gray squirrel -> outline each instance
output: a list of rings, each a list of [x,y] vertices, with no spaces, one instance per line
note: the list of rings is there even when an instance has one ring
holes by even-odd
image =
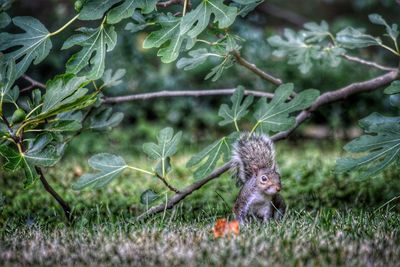
[[[251,214],[265,222],[273,218],[276,220],[282,219],[286,210],[286,206],[283,198],[279,193],[282,187],[280,176],[275,158],[275,151],[273,141],[267,136],[263,134],[243,134],[238,141],[234,144],[232,156],[233,167],[236,171],[237,183],[242,186],[233,209],[237,220],[242,224],[244,224],[248,215]]]

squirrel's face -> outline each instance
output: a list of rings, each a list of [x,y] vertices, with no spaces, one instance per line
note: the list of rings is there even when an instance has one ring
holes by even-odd
[[[270,170],[261,170],[258,172],[257,179],[257,184],[258,188],[262,190],[265,194],[269,195],[273,195],[278,193],[281,189],[282,188],[281,183],[280,176],[276,171]]]

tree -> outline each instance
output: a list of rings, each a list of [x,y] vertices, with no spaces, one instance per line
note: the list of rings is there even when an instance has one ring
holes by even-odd
[[[187,163],[188,168],[195,167],[194,176],[198,181],[181,190],[170,185],[168,175],[173,167],[171,157],[177,153],[181,134],[168,127],[159,132],[156,143],[145,143],[143,149],[150,159],[156,162],[153,170],[145,170],[128,164],[120,156],[103,153],[89,158],[89,165],[97,171],[83,175],[73,186],[75,190],[104,187],[122,172],[129,169],[157,177],[174,194],[167,202],[151,208],[139,219],[172,207],[191,193],[228,170],[231,145],[241,132],[240,121],[247,120],[253,125],[248,131],[269,134],[275,142],[286,138],[316,110],[322,106],[344,99],[351,95],[374,90],[392,83],[385,92],[391,95],[392,103],[398,106],[399,85],[397,68],[383,66],[348,54],[350,50],[374,46],[387,50],[397,59],[400,55],[397,24],[390,25],[380,15],[372,14],[369,18],[372,23],[382,26],[388,37],[385,41],[354,28],[348,27],[335,33],[331,32],[327,23],[305,23],[303,29],[297,32],[286,28],[282,36],[277,35],[268,38],[269,45],[274,48],[274,56],[288,58],[288,64],[297,64],[300,72],[307,73],[317,61],[323,61],[333,68],[346,60],[381,70],[384,74],[369,80],[354,83],[322,94],[314,88],[295,92],[295,86],[256,66],[241,55],[241,39],[231,27],[238,17],[244,17],[264,1],[256,0],[237,0],[226,2],[219,0],[182,1],[132,0],[79,0],[74,3],[77,14],[56,31],[50,33],[40,21],[32,17],[9,17],[4,6],[0,14],[0,49],[2,53],[0,66],[0,154],[4,161],[3,168],[11,172],[21,170],[25,173],[25,184],[29,185],[39,179],[50,194],[61,204],[67,217],[71,220],[71,209],[47,182],[43,169],[58,164],[68,143],[83,131],[111,129],[123,119],[123,114],[114,112],[107,104],[161,97],[220,95],[232,94],[231,105],[223,104],[218,113],[222,118],[220,126],[232,125],[232,133],[214,142],[192,157]],[[176,62],[176,67],[189,71],[212,59],[217,63],[204,78],[215,81],[223,77],[224,71],[238,64],[277,87],[273,93],[245,89],[241,86],[231,89],[191,91],[167,91],[114,97],[104,96],[104,88],[117,85],[125,74],[124,70],[106,70],[106,53],[118,46],[115,25],[128,22],[125,28],[133,33],[146,29],[150,31],[143,43],[143,48],[157,48],[160,60],[165,63]],[[346,158],[338,160],[338,171],[348,171],[358,168],[365,169],[365,175],[374,175],[397,160],[400,149],[398,123],[400,118],[389,118],[375,113],[360,122],[366,134],[348,144],[345,148],[350,152],[370,152],[365,156],[356,159]],[[25,74],[29,66],[40,64],[52,50],[52,39],[76,21],[99,23],[94,28],[84,27],[78,28],[76,33],[65,40],[62,49],[80,48],[66,63],[65,73],[56,76],[44,84],[34,80]],[[141,197],[143,203],[150,203],[159,197],[153,190],[146,190]],[[29,87],[21,89],[14,85],[18,79],[24,79],[31,83]],[[11,23],[21,29],[23,33],[12,33],[5,31]],[[175,8],[182,10],[173,14],[169,12]],[[221,160],[226,164],[215,169]],[[259,98],[257,102],[253,103],[254,97]]]

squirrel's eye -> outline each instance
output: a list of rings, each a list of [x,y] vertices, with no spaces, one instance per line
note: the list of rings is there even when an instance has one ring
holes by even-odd
[[[263,175],[262,174],[261,179],[264,183],[265,182],[267,181],[267,176]]]

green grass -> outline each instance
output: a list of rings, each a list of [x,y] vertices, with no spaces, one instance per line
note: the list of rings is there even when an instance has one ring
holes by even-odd
[[[165,201],[166,191],[157,179],[128,171],[102,190],[78,192],[72,190],[71,185],[78,177],[78,172],[89,170],[86,161],[89,156],[98,152],[121,153],[129,164],[150,170],[152,163],[138,153],[139,146],[129,145],[130,137],[117,132],[107,136],[93,135],[84,136],[70,147],[64,160],[54,168],[46,170],[46,175],[54,187],[74,208],[75,222],[67,224],[60,209],[39,183],[25,190],[20,175],[0,173],[0,262],[4,265],[52,266],[57,265],[157,265],[166,266],[177,265],[200,266],[208,265],[219,266],[303,266],[307,265],[396,266],[400,257],[400,238],[399,233],[400,217],[399,206],[400,184],[398,180],[398,169],[393,168],[373,178],[361,180],[357,178],[357,173],[338,175],[332,171],[336,159],[342,152],[340,145],[328,143],[310,142],[300,145],[283,142],[278,144],[278,157],[283,179],[283,193],[289,206],[288,214],[282,223],[256,224],[241,229],[240,235],[235,238],[213,239],[212,228],[217,218],[232,218],[231,208],[238,190],[227,173],[188,197],[172,211],[167,211],[142,222],[137,222],[134,217],[145,211],[147,207],[139,203],[139,194],[149,187],[163,195],[159,201]],[[185,168],[185,163],[195,147],[182,151],[172,163],[177,167],[170,182],[177,187],[182,187],[194,181],[190,175],[192,171]]]

